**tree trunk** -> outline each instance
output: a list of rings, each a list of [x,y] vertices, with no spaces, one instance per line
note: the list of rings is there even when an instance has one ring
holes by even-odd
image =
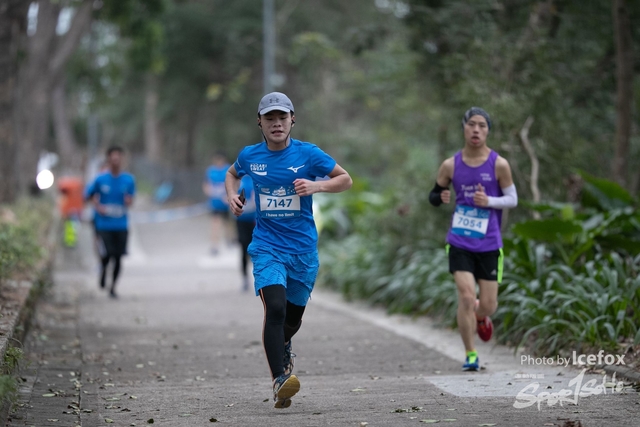
[[[20,149],[18,155],[18,163],[20,169],[19,186],[22,193],[34,184],[39,156],[44,147],[49,134],[49,110],[52,87],[62,78],[64,67],[77,47],[79,41],[90,26],[93,0],[85,0],[77,9],[67,33],[63,36],[57,37],[56,30],[60,8],[58,2],[50,0],[39,0],[38,5],[37,27],[35,34],[29,38],[27,49],[27,60],[23,71],[20,76],[21,96],[21,128]]]
[[[539,173],[539,161],[532,144],[531,144],[528,136],[530,128],[534,121],[534,117],[529,115],[519,133],[520,138],[523,146],[530,158],[531,162],[531,168],[530,187],[532,195],[532,199],[534,203],[539,203],[541,198],[538,185]],[[532,215],[534,219],[540,219],[540,212],[534,211]]]
[[[20,189],[22,193],[35,184],[39,154],[44,147],[48,131],[49,93],[50,89],[49,82],[50,76],[47,71],[57,24],[60,8],[49,1],[38,1],[37,28],[34,34],[29,37],[27,48],[27,60],[24,68],[21,73],[21,94],[22,132],[18,157],[18,163],[20,172],[19,179]]]
[[[160,138],[159,125],[157,117],[157,108],[159,99],[157,89],[157,80],[155,76],[149,75],[147,79],[147,83],[145,96],[144,127],[144,134],[145,150],[146,156],[152,163],[156,164],[160,162],[162,158],[162,143]]]
[[[613,0],[613,12],[614,34],[616,49],[616,83],[617,87],[616,102],[616,122],[615,153],[612,168],[612,178],[623,187],[628,187],[629,179],[628,161],[630,146],[633,87],[633,59],[631,27],[628,8],[624,0]]]
[[[67,111],[66,92],[65,79],[60,79],[53,89],[51,96],[51,109],[56,142],[62,166],[70,172],[76,174],[81,173],[82,156],[73,131]]]
[[[196,107],[186,119],[186,126],[187,124],[186,133],[185,144],[184,148],[185,152],[185,160],[184,165],[188,168],[192,168],[195,164],[195,140],[198,121],[199,110],[200,109]]]
[[[29,0],[12,0],[0,2],[0,154],[0,204],[12,202],[15,198],[17,180],[16,157],[17,147],[13,122],[16,93],[17,72],[18,72],[16,55],[21,33],[25,32],[26,17],[29,4]]]

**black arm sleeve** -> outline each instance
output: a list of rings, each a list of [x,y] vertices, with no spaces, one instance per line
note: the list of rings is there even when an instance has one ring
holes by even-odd
[[[432,205],[437,207],[441,205],[442,203],[441,195],[442,191],[446,190],[448,188],[446,187],[442,187],[436,182],[434,187],[431,191],[429,195],[429,201]]]

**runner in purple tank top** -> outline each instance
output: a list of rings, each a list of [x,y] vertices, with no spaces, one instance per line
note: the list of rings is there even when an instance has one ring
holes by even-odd
[[[503,259],[501,229],[502,209],[517,207],[517,194],[508,161],[489,148],[485,143],[492,124],[489,115],[481,108],[473,107],[465,113],[462,121],[465,145],[463,149],[443,162],[439,169],[435,186],[428,199],[435,206],[452,201],[449,187],[452,183],[455,193],[455,208],[447,238],[447,250],[449,257],[449,268],[454,277],[458,292],[457,323],[466,352],[466,357],[463,370],[475,371],[479,369],[479,358],[473,341],[476,331],[483,341],[490,341],[493,329],[490,317],[497,309],[498,285],[502,278]],[[479,288],[479,300],[476,296],[476,281]]]

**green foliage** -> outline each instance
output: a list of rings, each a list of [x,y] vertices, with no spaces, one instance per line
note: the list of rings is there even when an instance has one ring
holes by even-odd
[[[10,373],[14,371],[24,357],[24,353],[22,349],[18,347],[13,346],[8,348],[5,354],[3,368],[6,373]]]
[[[113,2],[105,2],[102,11],[103,17],[117,25],[120,30],[121,34],[129,38],[131,42],[128,47],[128,54],[130,62],[134,69],[145,71],[150,70],[156,73],[161,72],[163,68],[160,48],[163,37],[163,29],[158,20],[166,8],[168,2],[164,0],[120,0]]]
[[[580,209],[576,211],[570,204],[549,204],[529,205],[535,210],[543,214],[545,218],[538,220],[523,221],[515,225],[512,230],[515,235],[525,239],[548,243],[555,256],[559,257],[567,266],[573,266],[579,259],[583,264],[604,251],[617,251],[632,255],[640,253],[640,213],[637,208],[637,201],[625,190],[614,182],[593,177],[581,171],[580,174],[584,180],[584,186],[582,190]]]
[[[5,353],[0,376],[0,402],[6,403],[7,402],[16,402],[18,387],[20,380],[16,373],[16,370],[21,362],[24,358],[24,353],[22,349],[14,346],[9,346]]]
[[[52,206],[45,201],[23,199],[13,206],[12,214],[17,219],[9,221],[0,220],[0,284],[6,280],[17,276],[15,275],[29,273],[45,254],[41,247],[43,241],[50,224]]]
[[[17,383],[15,378],[11,375],[0,375],[0,401],[6,402],[7,401],[14,401],[17,395]]]
[[[20,272],[24,272],[35,264],[39,249],[35,242],[35,237],[32,229],[23,226],[0,223],[0,253],[0,280],[5,280]]]
[[[593,208],[599,211],[608,211],[633,207],[637,202],[631,195],[617,183],[603,179],[595,177],[583,171],[578,171],[579,175],[584,179],[585,185],[583,191],[581,205],[587,208]]]
[[[570,349],[591,349],[596,348],[617,349],[619,342],[640,338],[638,326],[640,322],[640,257],[624,259],[614,252],[609,257],[590,261],[582,268],[577,271],[561,264],[552,264],[553,260],[541,245],[527,252],[530,258],[524,260],[518,255],[510,259],[505,274],[505,279],[500,288],[499,308],[495,315],[497,322],[496,334],[500,341],[518,346],[525,345],[540,354],[554,354]],[[529,268],[522,268],[524,263]]]

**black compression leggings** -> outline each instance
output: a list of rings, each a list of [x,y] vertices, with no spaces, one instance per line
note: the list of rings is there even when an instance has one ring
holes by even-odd
[[[263,331],[263,342],[272,377],[276,378],[284,373],[283,361],[284,355],[284,344],[290,340],[293,335],[299,330],[305,306],[299,306],[291,303],[286,300],[286,290],[284,286],[280,285],[271,285],[261,289],[260,294],[265,310],[265,317]]]
[[[248,263],[250,258],[248,254],[248,247],[252,240],[252,235],[254,227],[254,223],[245,221],[236,221],[238,238],[242,248],[242,273],[244,277],[248,277]]]
[[[116,282],[119,275],[121,263],[121,256],[106,256],[101,258],[102,265],[101,278],[101,282],[104,283],[106,278],[107,268],[110,260],[113,259],[114,263],[112,278],[112,283],[111,290],[115,290]]]

